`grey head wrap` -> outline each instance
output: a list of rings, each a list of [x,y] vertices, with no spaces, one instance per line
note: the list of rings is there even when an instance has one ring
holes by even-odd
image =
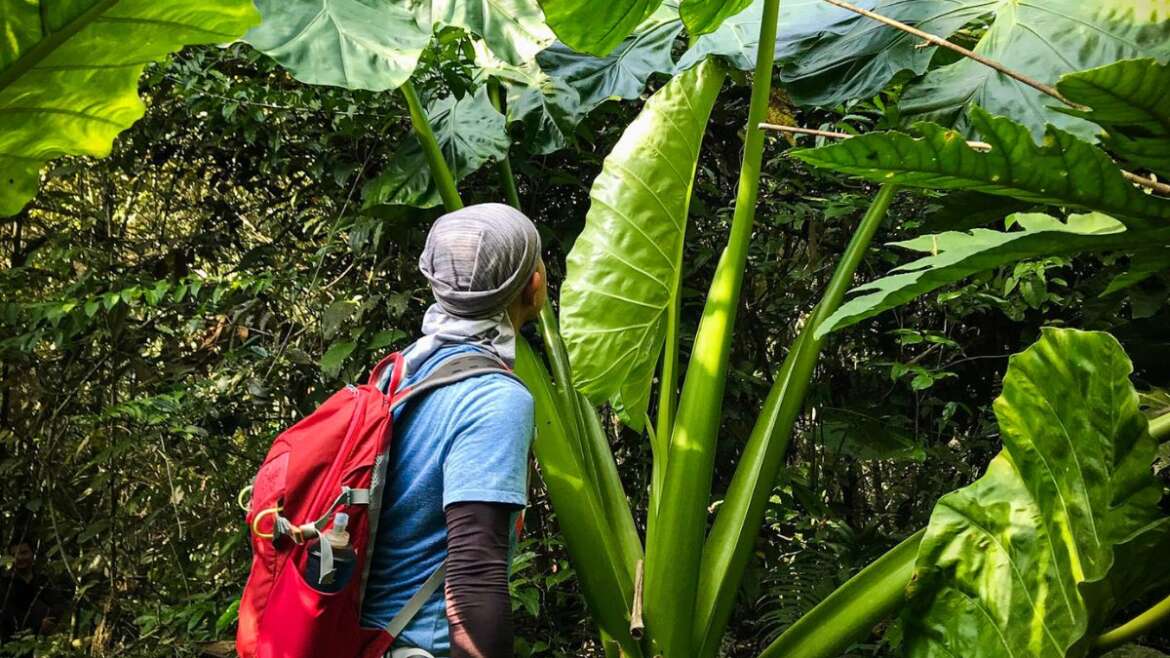
[[[430,283],[435,302],[424,315],[422,330],[423,337],[408,349],[406,355],[406,372],[413,372],[444,344],[477,344],[511,365],[515,358],[515,332],[506,311],[523,289],[537,268],[540,259],[541,243],[538,231],[530,219],[518,210],[503,204],[490,203],[471,206],[443,215],[432,226],[419,262],[419,269]]]

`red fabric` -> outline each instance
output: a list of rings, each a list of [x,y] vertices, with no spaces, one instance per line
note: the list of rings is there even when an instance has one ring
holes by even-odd
[[[251,526],[257,515],[280,504],[282,515],[296,525],[311,522],[330,512],[345,511],[350,515],[349,535],[357,557],[352,576],[344,588],[334,593],[321,593],[306,582],[303,575],[313,542],[298,545],[285,536],[277,542],[252,535],[253,565],[241,600],[236,646],[240,658],[379,657],[394,639],[382,631],[359,628],[360,577],[370,550],[368,505],[351,505],[330,509],[343,487],[369,489],[375,457],[389,447],[391,428],[390,406],[402,377],[402,359],[395,353],[376,366],[368,384],[339,391],[310,415],[277,437],[256,477],[246,522]],[[374,385],[385,367],[393,367],[389,395],[382,394]],[[271,533],[273,514],[266,514],[259,524],[259,532]]]

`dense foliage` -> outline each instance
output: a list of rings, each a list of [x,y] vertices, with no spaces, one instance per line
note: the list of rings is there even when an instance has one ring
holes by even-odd
[[[564,344],[549,317],[520,364],[549,382],[537,387],[538,424],[561,440],[537,439],[540,472],[512,583],[519,656],[603,656],[629,623],[634,564],[647,546],[689,546],[693,582],[662,576],[687,569],[647,549],[649,631],[666,655],[742,656],[783,655],[811,626],[843,599],[832,591],[908,536],[861,581],[884,584],[897,606],[913,563],[915,577],[904,613],[858,618],[859,633],[828,655],[1085,655],[1091,636],[1166,596],[1165,573],[1141,571],[1165,544],[1165,453],[1147,433],[1145,419],[1170,407],[1154,389],[1170,384],[1168,195],[1131,180],[1166,175],[1169,8],[1162,3],[996,3],[864,3],[1052,84],[1077,107],[1062,111],[1033,88],[817,0],[781,2],[774,75],[756,76],[762,20],[775,2],[589,3],[568,0],[386,4],[258,1],[259,28],[245,3],[216,0],[164,17],[166,3],[123,2],[118,14],[49,15],[24,16],[15,51],[0,54],[0,167],[18,173],[0,189],[0,301],[0,514],[7,544],[30,541],[62,615],[49,634],[4,643],[0,655],[36,645],[49,655],[197,655],[229,637],[250,551],[237,500],[275,434],[415,335],[429,295],[414,265],[429,223],[452,199],[444,168],[465,202],[517,200],[542,231]],[[743,124],[753,103],[755,118],[867,135],[810,149]],[[13,113],[26,89],[114,121]],[[180,25],[141,53],[101,45],[135,37],[101,31],[152,22]],[[76,68],[129,65],[115,80],[75,80]],[[590,473],[597,490],[567,490],[562,471]],[[58,80],[46,86],[22,50],[30,48]],[[740,169],[745,145],[763,159],[750,181]],[[1087,444],[1065,447],[1059,426],[1083,429]],[[1056,476],[1046,480],[1035,456],[1061,455]],[[691,440],[700,452],[677,462],[671,446]],[[992,609],[985,626],[946,625]],[[226,24],[194,35],[181,29],[208,19]],[[1170,640],[1155,632],[1143,643],[1166,650]],[[609,543],[577,520],[613,530]],[[720,381],[692,378],[713,363]]]

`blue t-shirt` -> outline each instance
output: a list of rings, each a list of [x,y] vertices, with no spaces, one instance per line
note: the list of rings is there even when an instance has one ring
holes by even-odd
[[[456,502],[496,502],[524,507],[527,493],[527,456],[533,435],[534,407],[532,396],[522,384],[506,376],[495,374],[478,376],[434,390],[396,410],[382,512],[363,605],[362,626],[384,628],[426,580],[447,558],[444,507]],[[418,647],[441,657],[450,654],[444,592],[441,586],[399,636],[394,646]],[[403,383],[407,386],[419,380],[446,358],[478,349],[465,344],[442,347]]]

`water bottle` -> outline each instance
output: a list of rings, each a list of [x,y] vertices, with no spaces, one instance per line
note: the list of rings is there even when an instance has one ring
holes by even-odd
[[[333,523],[329,531],[320,537],[319,542],[329,542],[333,555],[334,571],[322,578],[319,545],[311,549],[305,573],[305,581],[319,591],[327,593],[338,592],[344,588],[352,576],[355,564],[355,553],[350,543],[348,528],[349,515],[341,511],[334,516]]]

